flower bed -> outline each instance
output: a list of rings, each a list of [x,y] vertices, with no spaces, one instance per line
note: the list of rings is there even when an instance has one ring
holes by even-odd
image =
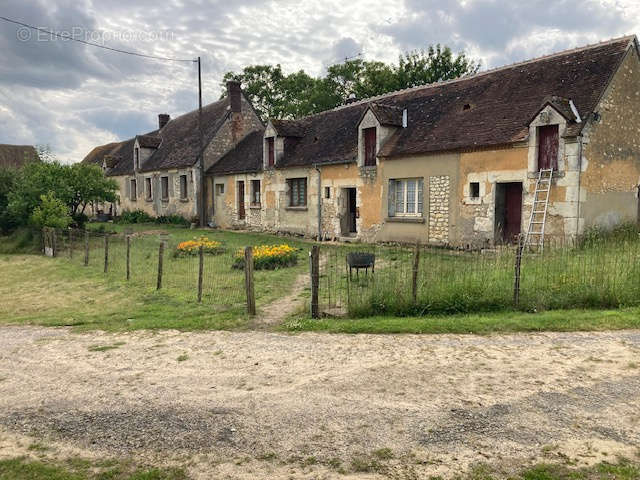
[[[297,264],[297,249],[286,244],[279,245],[263,245],[253,247],[254,270],[273,270],[292,266]],[[238,250],[232,267],[236,269],[244,269],[244,250]]]
[[[218,241],[210,240],[206,237],[197,238],[179,243],[174,252],[174,257],[181,257],[193,255],[198,255],[200,246],[202,246],[205,254],[216,255],[223,252],[222,244]]]

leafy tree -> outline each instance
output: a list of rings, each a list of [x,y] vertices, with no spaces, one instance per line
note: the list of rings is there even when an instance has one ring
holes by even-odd
[[[63,201],[55,197],[53,191],[40,196],[40,204],[34,210],[30,217],[31,223],[38,227],[67,228],[70,224],[72,220],[68,207]]]
[[[0,232],[7,232],[13,229],[16,225],[16,223],[8,211],[9,195],[15,185],[16,177],[18,174],[18,170],[14,168],[5,167],[0,169]]]
[[[357,59],[330,66],[325,76],[320,78],[311,77],[302,70],[286,75],[282,71],[281,66],[259,65],[245,67],[241,73],[228,72],[223,79],[223,84],[232,79],[242,82],[244,91],[263,120],[270,118],[298,118],[305,115],[321,112],[341,105],[349,95],[354,94],[356,98],[363,99],[406,88],[455,78],[475,73],[479,70],[480,64],[462,53],[456,55],[447,47],[438,44],[427,49],[413,51],[400,55],[397,65],[380,62]]]
[[[112,179],[105,178],[99,166],[82,164],[64,165],[55,160],[29,163],[19,170],[14,182],[7,196],[7,214],[13,226],[23,225],[27,224],[33,213],[42,204],[42,196],[50,193],[67,207],[67,214],[76,218],[81,218],[87,206],[93,202],[112,202],[116,200],[117,183]]]

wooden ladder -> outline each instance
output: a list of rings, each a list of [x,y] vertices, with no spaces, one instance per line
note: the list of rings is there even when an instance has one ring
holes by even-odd
[[[523,249],[535,252],[542,253],[544,249],[544,234],[553,175],[553,169],[543,169],[539,170],[535,188],[534,197],[528,229],[525,238]]]

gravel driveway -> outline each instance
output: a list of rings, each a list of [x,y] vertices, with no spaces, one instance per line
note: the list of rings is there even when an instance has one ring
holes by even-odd
[[[30,441],[45,442],[58,457],[68,455],[132,457],[144,461],[186,465],[194,478],[335,478],[346,472],[356,477],[420,478],[425,475],[453,475],[480,461],[504,468],[540,460],[591,463],[618,455],[635,456],[640,445],[640,331],[477,336],[279,334],[264,332],[140,332],[120,334],[93,333],[77,334],[68,330],[33,327],[1,327],[0,332],[0,457],[12,457],[26,452]]]

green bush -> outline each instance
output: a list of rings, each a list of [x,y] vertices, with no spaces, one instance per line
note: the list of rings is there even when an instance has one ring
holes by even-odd
[[[40,204],[33,211],[31,218],[31,222],[36,226],[40,228],[45,227],[58,228],[63,229],[68,227],[72,221],[67,205],[56,197],[52,192],[40,196]]]
[[[174,225],[189,226],[190,222],[186,219],[180,215],[172,214],[173,215],[160,216],[155,219],[155,223],[162,224],[169,224]]]
[[[133,211],[123,211],[121,215],[115,220],[116,223],[125,224],[130,224],[153,223],[155,219],[142,210],[135,210]]]

